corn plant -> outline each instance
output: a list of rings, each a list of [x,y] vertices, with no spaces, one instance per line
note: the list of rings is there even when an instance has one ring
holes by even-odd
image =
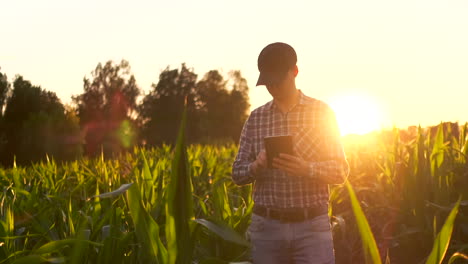
[[[155,148],[135,148],[115,157],[86,158],[66,163],[56,163],[52,157],[27,167],[0,168],[0,264],[21,263],[224,263],[249,261],[250,245],[244,235],[249,223],[253,206],[251,186],[236,186],[231,180],[231,166],[237,152],[237,145],[184,145],[183,120],[178,140],[174,145],[165,145]],[[466,260],[468,245],[467,195],[468,191],[468,141],[466,124],[457,131],[442,124],[436,129],[414,128],[410,137],[403,130],[381,131],[358,138],[344,138],[345,149],[351,169],[348,185],[331,186],[330,205],[337,263],[375,263],[379,260],[386,263],[459,263]],[[351,185],[354,195],[350,196]]]

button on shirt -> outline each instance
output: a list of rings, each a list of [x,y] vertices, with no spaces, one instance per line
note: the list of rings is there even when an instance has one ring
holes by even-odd
[[[330,107],[322,101],[306,96],[299,89],[299,100],[288,112],[284,113],[271,101],[253,111],[244,125],[240,139],[239,150],[232,168],[232,179],[238,185],[253,183],[253,199],[255,204],[273,208],[304,208],[328,205],[329,196],[328,189],[328,184],[340,184],[346,179],[349,169],[340,139],[340,135],[335,116]],[[309,163],[309,174],[306,176],[290,175],[278,169],[265,169],[257,175],[253,175],[250,170],[251,163],[255,161],[260,151],[264,149],[264,138],[270,136],[279,136],[282,135],[292,135],[295,154]]]

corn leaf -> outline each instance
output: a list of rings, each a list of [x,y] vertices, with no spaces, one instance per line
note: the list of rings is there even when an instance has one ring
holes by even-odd
[[[431,154],[431,171],[433,176],[435,176],[437,172],[437,169],[440,168],[444,160],[444,151],[445,147],[444,142],[444,137],[443,124],[440,124],[438,128],[433,147]]]
[[[451,211],[444,224],[440,232],[438,233],[434,242],[432,250],[425,264],[440,264],[444,258],[450,242],[455,220],[457,214],[461,199],[460,198]]]
[[[39,255],[31,255],[27,256],[19,258],[12,262],[12,264],[38,264],[47,262],[49,261],[45,258]]]
[[[205,219],[195,219],[194,221],[204,226],[209,230],[217,235],[223,239],[243,246],[249,247],[250,243],[246,240],[234,230],[226,226],[221,226],[214,223]]]
[[[348,181],[345,184],[349,194],[352,207],[356,220],[361,238],[362,241],[364,254],[366,259],[366,263],[381,264],[381,258],[374,237],[367,220],[364,214],[351,185]]]
[[[194,219],[192,195],[192,185],[188,160],[187,150],[185,144],[186,109],[185,107],[183,114],[176,145],[174,159],[172,165],[171,178],[167,189],[166,204],[166,234],[169,257],[168,264],[181,263],[181,264],[192,263],[193,244],[191,236],[190,220]]]
[[[51,253],[54,252],[58,251],[64,247],[69,246],[73,246],[75,243],[80,242],[86,243],[92,245],[98,246],[102,246],[102,244],[87,240],[73,239],[64,239],[62,240],[52,241],[43,245],[36,250],[34,250],[34,253],[38,255]]]
[[[133,183],[129,183],[127,184],[123,184],[117,189],[113,191],[105,193],[98,195],[93,196],[88,199],[89,201],[89,199],[97,197],[98,198],[108,198],[117,196],[124,193],[131,187]]]
[[[145,263],[167,263],[167,259],[168,257],[166,249],[162,243],[159,236],[159,226],[144,208],[142,204],[139,189],[136,185],[133,185],[127,193],[128,200],[128,204],[134,224],[136,235],[143,249],[140,262]]]

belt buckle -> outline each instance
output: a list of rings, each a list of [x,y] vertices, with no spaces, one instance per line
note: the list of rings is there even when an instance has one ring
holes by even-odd
[[[301,209],[299,210],[298,210],[291,220],[291,221],[296,222],[301,222],[306,220],[309,219],[310,215],[310,213],[308,209]]]
[[[288,212],[290,213],[284,212],[280,214],[279,218],[280,222],[286,223],[291,222],[299,222],[303,220],[303,215],[302,215],[298,213]]]

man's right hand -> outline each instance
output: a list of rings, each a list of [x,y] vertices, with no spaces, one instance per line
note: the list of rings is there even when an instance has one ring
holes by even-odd
[[[259,152],[256,159],[251,165],[251,173],[254,173],[252,174],[257,175],[263,170],[267,167],[267,163],[266,152],[267,151],[263,150]]]

